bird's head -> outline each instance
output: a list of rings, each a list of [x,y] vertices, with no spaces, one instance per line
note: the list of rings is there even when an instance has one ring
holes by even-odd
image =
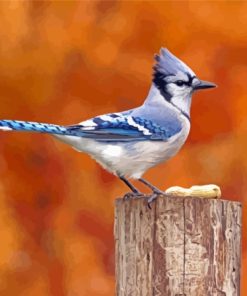
[[[155,56],[156,63],[154,66],[153,82],[160,91],[165,100],[173,104],[184,111],[189,111],[191,100],[192,93],[198,90],[216,87],[215,83],[208,82],[198,79],[193,71],[183,62],[176,57],[170,52],[167,49],[161,48],[160,54]]]

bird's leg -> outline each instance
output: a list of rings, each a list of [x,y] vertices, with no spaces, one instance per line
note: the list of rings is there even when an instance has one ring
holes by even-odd
[[[131,189],[132,193],[127,193],[124,197],[125,199],[133,197],[138,197],[136,196],[141,195],[140,191],[133,185],[124,177],[123,176],[119,176],[120,179]]]
[[[157,199],[157,198],[160,194],[164,194],[164,192],[159,189],[144,179],[142,178],[137,179],[148,187],[153,191],[153,194],[149,197],[147,201],[149,209],[150,207],[151,209],[151,205],[150,204]]]
[[[153,192],[154,193],[160,195],[158,194],[163,194],[165,193],[150,183],[146,180],[142,178],[137,179],[144,184],[152,190]]]

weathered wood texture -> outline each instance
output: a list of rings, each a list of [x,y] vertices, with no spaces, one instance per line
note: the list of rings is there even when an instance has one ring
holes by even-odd
[[[240,296],[241,218],[241,204],[237,202],[210,199],[171,197],[159,197],[157,201],[153,203],[151,211],[147,206],[145,199],[127,200],[117,199],[115,209],[115,241],[116,263],[116,296],[123,296],[200,296]]]

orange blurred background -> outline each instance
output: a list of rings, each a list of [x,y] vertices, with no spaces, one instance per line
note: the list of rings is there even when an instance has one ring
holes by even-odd
[[[175,185],[190,187],[194,184],[216,183],[221,186],[224,198],[241,201],[243,205],[243,248],[242,279],[247,272],[247,210],[246,203],[247,181],[247,101],[246,64],[247,38],[247,2],[223,1],[211,2],[168,2],[70,1],[66,2],[32,1],[0,2],[0,118],[38,121],[61,124],[73,124],[102,113],[120,111],[135,107],[142,103],[149,89],[154,55],[162,45],[167,47],[189,65],[203,79],[214,82],[220,87],[210,91],[201,92],[194,96],[192,107],[192,129],[187,143],[178,155],[167,163],[151,170],[146,175],[147,179],[163,189]],[[1,175],[0,190],[0,295],[17,296],[73,296],[96,295],[103,296],[114,295],[114,255],[113,222],[114,199],[122,195],[128,190],[122,182],[102,169],[86,155],[77,152],[47,135],[3,132],[0,136],[0,171]],[[242,281],[242,295],[247,295],[247,282]]]

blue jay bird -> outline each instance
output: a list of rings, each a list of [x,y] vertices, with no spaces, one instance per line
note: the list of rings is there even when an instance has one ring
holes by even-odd
[[[70,145],[78,151],[87,153],[99,163],[107,170],[120,178],[131,190],[134,195],[138,195],[139,191],[130,183],[129,179],[137,179],[146,185],[152,190],[154,194],[161,194],[160,190],[141,177],[150,168],[162,162],[166,161],[177,153],[184,143],[189,134],[190,126],[190,112],[192,95],[195,91],[215,87],[215,84],[198,79],[194,72],[184,63],[166,49],[161,48],[160,54],[155,56],[156,63],[153,68],[153,79],[150,91],[144,103],[139,107],[126,111],[101,115],[74,125],[66,126],[33,122],[12,120],[0,120],[0,129],[5,131],[14,130],[46,133],[51,134],[60,140]]]

